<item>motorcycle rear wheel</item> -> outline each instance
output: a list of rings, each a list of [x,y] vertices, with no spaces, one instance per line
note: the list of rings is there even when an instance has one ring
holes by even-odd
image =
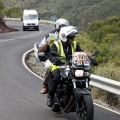
[[[76,112],[77,120],[93,120],[94,116],[94,109],[93,102],[91,96],[92,95],[84,95],[80,98],[81,99],[77,101],[76,104]]]

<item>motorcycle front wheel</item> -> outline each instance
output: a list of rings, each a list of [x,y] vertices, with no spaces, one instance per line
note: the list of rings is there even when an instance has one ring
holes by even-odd
[[[76,103],[76,112],[77,120],[93,120],[94,116],[94,111],[93,102],[91,96],[92,95],[83,95]]]

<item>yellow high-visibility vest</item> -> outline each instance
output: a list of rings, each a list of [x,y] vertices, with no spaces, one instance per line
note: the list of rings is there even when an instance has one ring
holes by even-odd
[[[59,38],[59,40],[54,42],[54,44],[55,44],[57,48],[57,52],[63,57],[66,58],[63,48],[63,46],[61,40]],[[76,47],[77,45],[76,41],[72,41],[74,42],[71,44],[72,53],[74,53],[76,51]],[[60,66],[52,64],[51,72],[56,69],[59,68],[60,68]],[[61,62],[65,62],[65,60],[61,60]]]

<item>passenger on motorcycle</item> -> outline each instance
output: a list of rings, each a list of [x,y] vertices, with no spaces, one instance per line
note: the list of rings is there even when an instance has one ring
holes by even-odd
[[[52,79],[49,85],[49,88],[47,97],[48,97],[47,101],[47,105],[50,107],[52,107],[54,95],[56,91],[58,84],[59,86],[60,80],[60,67],[59,65],[64,62],[62,61],[53,54],[51,53],[54,51],[58,52],[62,57],[68,58],[69,55],[72,55],[72,53],[80,51],[83,51],[74,39],[76,35],[77,33],[78,35],[78,31],[76,27],[72,26],[68,26],[61,28],[59,34],[59,38],[60,38],[59,40],[54,42],[51,47],[50,50],[49,60],[54,64],[52,64],[51,73],[51,79]]]
[[[38,45],[39,52],[45,52],[45,56],[49,57],[47,56],[49,56],[50,48],[51,44],[55,41],[59,39],[59,35],[58,35],[61,28],[65,26],[68,26],[69,24],[69,22],[65,19],[62,18],[58,19],[55,23],[55,30],[51,31],[49,34],[45,35],[45,36],[42,41],[38,42],[37,47]],[[45,62],[44,65],[45,65],[44,70],[45,71],[43,81],[43,86],[40,92],[42,93],[40,94],[46,94],[47,90],[47,87],[51,79],[50,70],[52,65],[48,58],[47,58],[44,60],[42,60],[42,58],[40,58],[42,62],[43,61]]]

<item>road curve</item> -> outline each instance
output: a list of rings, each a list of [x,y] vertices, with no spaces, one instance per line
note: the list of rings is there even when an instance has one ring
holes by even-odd
[[[22,63],[22,57],[24,53],[32,48],[33,48],[34,43],[43,38],[44,35],[53,29],[53,26],[49,25],[42,25],[41,23],[40,27],[41,31],[27,31],[23,32],[22,29],[22,24],[20,23],[8,22],[8,25],[15,28],[21,30],[21,31],[3,34],[0,34],[0,120],[50,120],[48,119],[57,120],[75,120],[76,118],[75,114],[73,113],[67,114],[62,112],[60,113],[55,113],[50,110],[51,109],[47,107],[46,102],[46,95],[44,95],[40,94],[40,90],[42,86],[42,81],[25,69],[25,68]],[[94,120],[120,120],[120,115],[101,108],[96,106],[95,107],[95,116]]]

